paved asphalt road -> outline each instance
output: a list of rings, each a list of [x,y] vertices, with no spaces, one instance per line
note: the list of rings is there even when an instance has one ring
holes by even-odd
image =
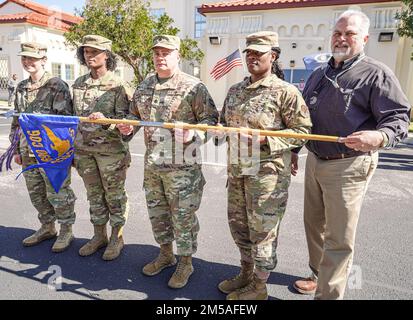
[[[109,263],[100,259],[103,249],[91,257],[83,258],[76,253],[92,234],[92,227],[89,220],[85,189],[77,173],[73,172],[73,188],[78,198],[76,205],[77,219],[74,229],[76,239],[68,251],[57,255],[51,252],[51,240],[31,248],[24,248],[20,241],[38,227],[37,217],[29,199],[23,178],[15,181],[18,169],[0,174],[0,299],[222,299],[226,297],[216,289],[217,282],[238,273],[239,256],[230,235],[226,217],[226,180],[224,150],[219,150],[221,164],[204,164],[204,172],[207,182],[201,207],[198,214],[201,226],[199,237],[199,250],[194,259],[195,272],[185,289],[175,290],[167,288],[167,282],[173,271],[169,269],[154,277],[145,277],[140,271],[143,265],[155,257],[158,251],[151,232],[142,188],[143,174],[143,153],[142,136],[138,135],[130,145],[133,156],[132,165],[128,172],[127,187],[131,205],[131,212],[124,234],[126,245],[120,258]],[[366,196],[359,223],[353,269],[350,286],[346,294],[345,299],[413,299],[413,138],[409,138],[396,149],[381,153],[379,166]],[[311,298],[295,293],[291,285],[293,281],[308,274],[307,262],[308,258],[302,218],[303,192],[303,168],[306,155],[304,151],[300,159],[300,173],[292,181],[289,204],[281,229],[278,252],[278,266],[269,279],[268,286],[271,299],[307,299]],[[0,154],[8,145],[7,136],[10,121],[0,119]],[[61,269],[63,282],[61,289],[54,290],[46,285],[57,276]]]

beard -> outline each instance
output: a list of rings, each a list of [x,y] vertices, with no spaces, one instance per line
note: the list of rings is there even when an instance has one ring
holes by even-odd
[[[351,48],[349,47],[343,47],[339,48],[335,47],[333,50],[332,54],[335,60],[342,61],[346,60],[346,59],[350,58],[350,54]]]

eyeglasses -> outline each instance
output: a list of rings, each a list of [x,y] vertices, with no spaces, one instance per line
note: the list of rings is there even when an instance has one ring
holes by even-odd
[[[327,70],[329,66],[328,64],[326,68],[324,68],[324,77],[337,89],[343,94],[345,94],[349,91],[348,90],[341,87],[340,86],[337,81],[339,77],[340,77],[345,73],[349,71],[353,68],[361,61],[365,58],[365,54],[361,54],[357,60],[348,68],[344,70],[338,74],[336,76],[334,79],[332,79],[328,76],[327,75]]]
[[[335,88],[340,90],[341,93],[344,93],[344,89],[338,85],[337,78],[342,75],[343,72],[337,75],[334,80],[327,76],[326,72],[327,70],[327,68],[325,68],[324,72],[324,76]],[[345,71],[347,71],[346,69]]]

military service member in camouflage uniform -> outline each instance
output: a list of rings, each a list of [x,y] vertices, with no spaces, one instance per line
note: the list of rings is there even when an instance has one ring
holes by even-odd
[[[79,250],[80,256],[87,256],[96,252],[99,248],[107,246],[102,258],[106,260],[112,260],[118,257],[124,245],[122,233],[128,214],[128,203],[125,188],[126,172],[130,164],[131,160],[127,142],[123,141],[122,135],[114,125],[102,125],[86,123],[80,123],[75,143],[75,166],[82,178],[87,191],[87,196],[90,206],[91,221],[94,227],[94,237]],[[90,119],[107,118],[123,119],[127,116],[132,93],[128,86],[112,72],[116,69],[116,58],[111,49],[112,44],[110,40],[97,35],[87,35],[83,39],[77,53],[80,64],[88,66],[91,72],[77,79],[73,87],[73,98],[76,115],[89,117]],[[107,235],[106,225],[109,219],[112,231],[109,243]]]
[[[24,80],[17,85],[14,102],[15,111],[19,113],[34,113],[64,115],[73,115],[73,105],[68,85],[60,79],[45,71],[44,67],[47,61],[47,47],[37,43],[22,43],[20,53],[22,66],[30,75],[29,79]],[[56,219],[61,226],[59,235],[52,248],[53,252],[60,252],[65,250],[73,240],[72,225],[75,221],[74,205],[76,198],[70,186],[71,180],[70,171],[58,194],[54,191],[43,169],[38,168],[23,172],[32,204],[37,210],[41,228],[32,235],[22,241],[24,246],[33,246],[47,239],[54,238],[57,234],[54,223]],[[26,168],[38,163],[27,142],[25,136],[21,133],[17,153],[14,157],[16,163]],[[10,139],[11,141],[19,127],[18,119],[14,117],[11,128]]]
[[[191,151],[194,145],[202,144],[204,135],[188,130],[175,129],[173,133],[168,130],[150,127],[145,127],[145,142],[146,146],[144,182],[148,210],[155,239],[160,245],[160,254],[155,260],[144,266],[143,271],[145,275],[152,276],[157,274],[167,267],[175,265],[176,261],[173,252],[172,242],[176,239],[177,254],[181,257],[175,271],[168,284],[171,288],[181,288],[186,285],[190,276],[193,272],[192,255],[197,251],[197,236],[199,228],[196,212],[200,205],[205,182],[199,161],[191,162],[193,155]],[[179,58],[180,40],[177,36],[155,36],[153,47],[153,58],[156,71],[156,75],[150,76],[141,83],[135,93],[130,113],[137,119],[146,121],[198,123],[203,124],[215,125],[218,120],[218,113],[212,99],[205,86],[198,79],[179,71]],[[118,125],[124,134],[131,134],[132,127],[125,125]],[[176,156],[177,151],[190,156],[182,159]]]
[[[276,250],[279,227],[287,205],[288,189],[290,182],[290,150],[303,144],[303,140],[260,136],[256,138],[258,151],[258,168],[253,175],[248,169],[247,162],[243,162],[241,156],[238,162],[230,161],[228,165],[228,219],[231,232],[241,254],[241,272],[235,278],[223,281],[218,286],[221,291],[228,294],[227,300],[251,300],[268,299],[266,281],[276,265]],[[272,70],[272,66],[279,57],[278,35],[274,32],[260,32],[247,36],[246,63],[251,76],[230,88],[226,98],[219,122],[225,126],[261,129],[281,130],[285,132],[308,133],[311,127],[308,109],[297,88],[279,79]],[[254,137],[244,134],[251,148]],[[230,140],[230,148],[234,147]]]

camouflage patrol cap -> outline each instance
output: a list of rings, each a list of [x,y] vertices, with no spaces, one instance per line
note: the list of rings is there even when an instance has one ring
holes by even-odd
[[[279,47],[278,36],[279,35],[275,32],[269,31],[263,31],[251,34],[246,37],[246,48],[243,52],[247,50],[252,50],[265,53],[266,52],[270,51],[272,47]]]
[[[21,43],[21,52],[19,52],[18,56],[23,56],[36,58],[40,59],[46,57],[47,55],[47,48],[46,46],[39,43],[31,42]]]
[[[181,41],[179,37],[170,35],[158,35],[153,38],[153,44],[152,49],[156,47],[160,47],[169,49],[173,49],[180,50],[180,45]]]
[[[79,47],[89,47],[104,51],[106,50],[111,51],[112,51],[112,41],[104,37],[97,35],[87,35],[83,37],[81,46]]]

